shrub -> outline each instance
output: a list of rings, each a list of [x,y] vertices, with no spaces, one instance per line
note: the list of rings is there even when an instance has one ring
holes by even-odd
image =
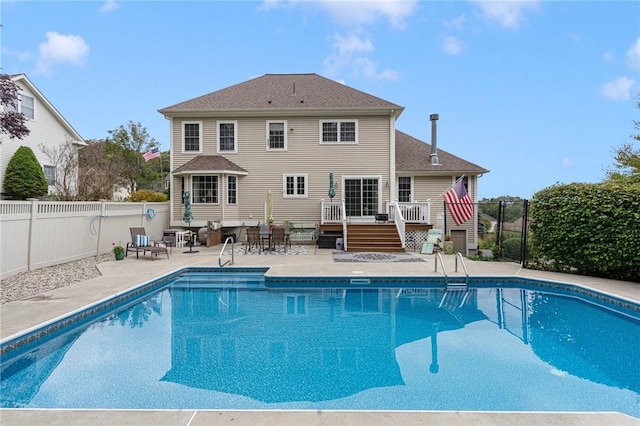
[[[566,272],[574,271],[580,274],[640,282],[640,264],[637,260],[640,252],[640,184],[624,185],[612,182],[596,184],[584,184],[554,185],[536,193],[531,201],[530,225],[533,256],[537,257],[536,261],[552,270]]]
[[[133,202],[140,202],[144,201],[151,202],[164,202],[168,199],[166,194],[149,190],[139,190],[131,194],[130,200]]]
[[[38,198],[48,193],[48,185],[42,168],[31,148],[21,145],[11,158],[6,168],[4,184],[4,192],[6,196],[15,199]]]
[[[521,240],[518,236],[518,238],[508,238],[502,241],[502,257],[511,260],[521,260]]]

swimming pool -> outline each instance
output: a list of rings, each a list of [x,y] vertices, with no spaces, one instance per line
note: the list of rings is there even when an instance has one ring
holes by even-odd
[[[472,279],[467,288],[446,290],[441,282],[421,277],[371,278],[340,278],[265,277],[266,269],[236,268],[187,268],[2,342],[1,407],[54,408],[132,408],[441,410],[518,411],[616,411],[640,417],[640,354],[632,349],[640,347],[640,306],[574,286],[532,280],[491,278]]]

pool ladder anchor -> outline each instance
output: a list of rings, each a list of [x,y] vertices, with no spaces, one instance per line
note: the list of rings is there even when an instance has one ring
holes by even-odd
[[[219,254],[218,262],[219,264],[220,269],[221,268],[228,264],[234,264],[234,240],[233,236],[228,236],[230,237],[227,237]],[[222,260],[222,256],[226,248],[229,241],[231,242],[231,259],[223,263]]]

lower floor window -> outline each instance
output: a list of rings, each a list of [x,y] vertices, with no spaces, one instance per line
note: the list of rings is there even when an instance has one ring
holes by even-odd
[[[53,186],[55,185],[56,177],[56,167],[54,166],[44,165],[43,168],[44,174],[47,181],[48,185]]]
[[[206,203],[210,204],[214,203],[218,203],[218,176],[194,176],[192,183],[192,195],[193,203]]]
[[[227,204],[233,205],[237,204],[237,177],[235,176],[227,176]]]
[[[284,175],[284,186],[283,191],[285,197],[307,197],[307,175]]]

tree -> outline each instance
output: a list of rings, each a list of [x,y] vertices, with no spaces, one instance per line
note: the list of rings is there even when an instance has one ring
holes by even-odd
[[[607,170],[607,180],[619,182],[640,183],[640,146],[634,150],[634,143],[640,145],[640,120],[633,120],[634,127],[639,133],[631,136],[632,142],[623,144],[614,150],[614,158],[615,162],[612,169]],[[640,110],[640,93],[635,106]]]
[[[48,193],[48,185],[42,168],[31,148],[22,145],[14,154],[8,163],[5,174],[4,189],[5,196],[15,199],[37,198]]]
[[[120,157],[123,164],[122,177],[126,179],[131,191],[143,188],[137,188],[139,181],[144,180],[144,161],[142,154],[155,147],[160,145],[154,138],[150,137],[146,128],[140,122],[136,123],[129,121],[126,127],[122,125],[115,129],[108,132],[110,136],[105,141],[115,144],[120,150]]]
[[[20,112],[18,112],[17,107],[19,99],[19,93],[20,89],[7,74],[0,74],[0,133],[9,135],[10,139],[16,138],[21,139],[29,134],[30,130],[25,126],[26,117]]]
[[[54,185],[56,195],[59,200],[70,201],[74,200],[78,198],[77,184],[78,176],[78,149],[68,137],[63,145],[58,146],[48,147],[43,144],[39,145],[40,150],[47,156],[56,169],[56,177]]]
[[[124,164],[121,159],[121,148],[113,143],[103,140],[87,140],[87,146],[83,147],[79,152],[79,169],[78,188],[79,198],[86,200],[111,199],[115,188],[119,186],[127,185],[128,181],[122,177],[123,174]]]

